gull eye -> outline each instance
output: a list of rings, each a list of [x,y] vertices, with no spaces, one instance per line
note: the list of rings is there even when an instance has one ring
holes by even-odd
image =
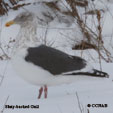
[[[19,18],[24,19],[26,17],[23,15]]]

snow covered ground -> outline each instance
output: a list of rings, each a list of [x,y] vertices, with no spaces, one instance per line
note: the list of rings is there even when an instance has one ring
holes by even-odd
[[[112,70],[113,64],[104,64],[103,67],[104,71],[108,72],[110,74],[110,78],[109,79],[86,77],[79,77],[79,80],[75,81],[75,83],[71,84],[66,84],[58,86],[49,87],[49,92],[47,100],[42,97],[40,100],[37,99],[39,86],[31,86],[33,85],[27,83],[22,79],[16,75],[17,74],[13,71],[12,67],[9,62],[5,71],[6,72],[5,75],[2,85],[0,87],[0,110],[2,110],[7,99],[8,98],[6,105],[39,105],[39,109],[31,109],[33,108],[25,109],[16,109],[18,108],[12,109],[4,109],[4,113],[16,113],[14,112],[23,113],[32,113],[30,112],[37,113],[53,113],[51,112],[58,113],[81,113],[80,110],[76,93],[78,94],[79,99],[81,107],[84,111],[83,113],[87,113],[87,109],[89,109],[90,113],[112,113],[113,111],[113,98],[112,100],[113,92],[113,81]],[[87,107],[88,104],[106,104],[109,106],[105,108],[98,107],[100,108],[92,107]],[[6,62],[0,62],[0,64],[3,66],[0,66],[0,72],[5,66],[6,68]],[[98,68],[99,65],[97,63],[93,65]],[[9,99],[8,97],[9,95]]]
[[[58,86],[49,87],[49,92],[48,97],[47,99],[41,98],[39,101],[37,98],[38,94],[39,86],[34,86],[30,84],[27,83],[16,74],[11,65],[10,60],[6,61],[0,61],[0,79],[1,81],[3,75],[5,77],[4,78],[1,85],[0,86],[0,113],[2,113],[2,109],[4,113],[16,113],[14,112],[21,113],[74,113],[112,113],[113,111],[113,63],[107,63],[104,61],[102,61],[102,70],[108,73],[111,76],[108,78],[103,78],[81,77],[77,77],[77,79],[74,83],[70,84],[65,84]],[[49,30],[47,39],[48,38],[49,42],[51,42],[51,38],[49,39],[48,37],[53,37],[52,41],[54,41],[54,43],[52,46],[64,51],[70,54],[81,56],[81,52],[79,51],[75,51],[71,50],[71,48],[73,44],[73,42],[68,40],[68,42],[62,34],[61,36],[62,33],[69,34],[73,31],[65,31],[65,32],[62,30],[58,31],[57,29],[54,29],[50,31]],[[4,23],[5,25],[5,22],[14,18],[19,12],[23,11],[23,9],[20,10],[15,12],[11,11],[9,12],[9,16],[0,17],[0,22],[3,22],[0,25],[1,36],[0,41],[1,42],[3,47],[8,43],[10,38],[14,39],[17,35],[19,30],[19,26],[15,25],[10,27],[11,28],[5,28]],[[106,12],[106,13],[103,20],[104,20],[103,31],[103,36],[105,39],[105,45],[111,52],[112,55],[113,53],[110,45],[113,45],[113,41],[111,37],[112,36],[113,24],[113,20],[111,15],[110,12],[113,12],[113,5],[111,0],[107,5],[110,11]],[[97,60],[98,56],[97,53],[93,50],[89,50],[91,51],[84,51],[83,57],[90,62],[90,64],[94,66],[97,69],[101,68],[100,67],[99,63],[97,63],[98,59]],[[4,105],[39,105],[39,109],[35,109],[31,108],[27,109],[16,109],[18,108],[12,109],[4,109]],[[37,34],[41,36],[39,37],[44,37],[46,29],[42,28],[39,29],[37,29]],[[106,104],[109,106],[107,107],[87,107],[88,104]],[[56,25],[56,23],[52,23],[50,27],[67,27],[64,24]],[[89,55],[86,54],[90,53],[95,59],[95,61],[88,57]],[[27,9],[31,8],[30,6],[26,6]],[[100,4],[96,1],[98,5],[97,7],[101,7],[99,6]],[[12,51],[9,51],[8,55],[10,55]],[[81,36],[78,31],[77,35]],[[33,12],[35,8],[32,7]],[[71,34],[72,36],[76,34]],[[110,39],[112,40],[107,40]]]

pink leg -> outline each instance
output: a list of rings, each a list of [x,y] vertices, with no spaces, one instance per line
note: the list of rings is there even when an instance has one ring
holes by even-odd
[[[47,86],[45,84],[44,86],[44,98],[47,98],[48,90]]]
[[[39,92],[38,99],[40,99],[43,91],[43,87],[40,87]]]

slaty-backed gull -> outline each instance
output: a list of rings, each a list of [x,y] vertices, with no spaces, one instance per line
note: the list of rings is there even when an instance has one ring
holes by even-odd
[[[40,85],[41,87],[39,91],[39,95],[38,98],[40,98],[44,87],[44,97],[47,98],[47,86],[53,85],[57,85],[65,83],[70,83],[75,81],[76,75],[98,77],[108,77],[108,74],[104,72],[96,70],[90,66],[89,67],[91,68],[86,71],[87,66],[88,68],[88,63],[83,59],[79,57],[69,55],[54,48],[39,44],[39,43],[36,37],[36,31],[37,27],[35,15],[32,13],[25,12],[20,14],[16,17],[16,18],[11,21],[7,22],[6,25],[7,27],[13,24],[19,24],[21,28],[19,33],[17,37],[13,52],[12,62],[15,69],[19,74],[21,76],[27,81],[31,83],[36,85]]]

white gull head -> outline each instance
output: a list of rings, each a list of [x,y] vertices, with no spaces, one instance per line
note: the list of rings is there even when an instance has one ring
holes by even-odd
[[[12,20],[6,23],[6,26],[9,26],[13,24],[17,24],[20,25],[20,29],[18,34],[16,38],[16,41],[14,47],[15,49],[19,49],[23,48],[32,47],[40,45],[40,44],[37,37],[37,19],[35,15],[36,14],[34,14],[30,12],[23,12],[21,13]]]

